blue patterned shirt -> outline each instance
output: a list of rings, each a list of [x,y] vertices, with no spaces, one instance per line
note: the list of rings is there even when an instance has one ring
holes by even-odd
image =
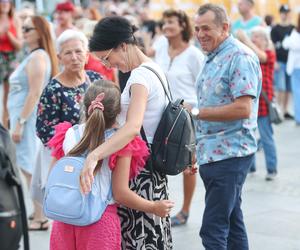
[[[243,157],[255,153],[257,149],[255,134],[257,123],[258,104],[262,81],[261,71],[259,61],[256,55],[248,48],[236,39],[230,36],[217,48],[212,52],[207,55],[207,59],[202,72],[198,77],[197,82],[197,92],[199,108],[221,106],[232,103],[237,98],[243,96],[249,96],[253,97],[251,115],[249,119],[243,119],[225,122],[214,122],[201,120],[197,120],[196,124],[197,136],[197,159],[199,165],[235,157]]]

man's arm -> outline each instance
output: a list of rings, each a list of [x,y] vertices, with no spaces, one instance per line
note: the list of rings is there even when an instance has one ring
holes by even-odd
[[[218,122],[231,121],[243,119],[247,119],[250,117],[252,108],[252,101],[253,97],[248,95],[246,96],[242,96],[235,99],[234,102],[226,105],[213,107],[209,107],[201,108],[200,110],[197,118],[201,120],[212,121]]]

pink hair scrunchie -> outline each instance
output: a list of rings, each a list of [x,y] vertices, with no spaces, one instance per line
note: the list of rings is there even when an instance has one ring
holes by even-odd
[[[92,101],[88,109],[88,115],[89,115],[96,109],[101,109],[99,110],[104,111],[104,106],[102,102],[102,100],[103,100],[105,96],[104,92],[100,93],[95,99],[95,100]]]

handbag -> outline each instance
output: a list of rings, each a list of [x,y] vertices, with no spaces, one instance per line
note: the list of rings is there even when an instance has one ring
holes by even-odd
[[[279,108],[276,103],[272,100],[271,101],[269,100],[265,91],[261,91],[261,93],[268,106],[269,116],[271,123],[276,124],[276,125],[282,123],[282,121],[283,121],[280,113]]]
[[[50,173],[47,181],[43,205],[43,209],[45,216],[53,220],[62,222],[68,224],[79,226],[84,226],[92,224],[98,221],[101,217],[112,198],[112,189],[111,184],[106,194],[103,194],[103,191],[100,186],[96,184],[96,180],[99,170],[95,176],[95,180],[92,185],[92,190],[86,195],[82,193],[79,180],[81,171],[84,165],[85,157],[81,156],[72,157],[66,156],[57,161]],[[76,135],[76,139],[78,142],[80,138],[78,129],[78,125],[73,127]],[[101,198],[102,195],[106,196],[106,199]],[[104,159],[103,164],[108,160]]]

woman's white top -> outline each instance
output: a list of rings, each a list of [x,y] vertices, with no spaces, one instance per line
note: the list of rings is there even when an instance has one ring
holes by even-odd
[[[170,89],[174,100],[181,98],[187,103],[193,106],[197,106],[197,102],[196,81],[198,75],[202,70],[204,63],[205,56],[200,50],[193,45],[191,45],[178,55],[171,60],[168,51],[169,47],[168,43],[163,45],[156,52],[155,59],[157,64],[160,65],[163,70],[167,76],[170,85]]]
[[[290,36],[285,37],[282,43],[283,47],[284,48],[290,51],[288,53],[287,69],[287,73],[290,75],[291,75],[294,69],[300,69],[300,33],[296,30],[294,29],[290,35]]]
[[[160,76],[163,80],[167,90],[166,78],[162,70],[156,63],[152,62],[148,62],[142,64],[138,67],[132,70],[130,76],[128,80],[121,96],[121,112],[117,119],[120,126],[124,125],[126,121],[127,113],[130,102],[130,89],[133,84],[138,84],[142,85],[146,88],[148,93],[146,109],[144,115],[143,126],[149,143],[152,143],[154,135],[163,112],[165,108],[168,103],[168,101],[161,83],[157,76],[147,68],[143,67],[143,65],[153,68]]]

